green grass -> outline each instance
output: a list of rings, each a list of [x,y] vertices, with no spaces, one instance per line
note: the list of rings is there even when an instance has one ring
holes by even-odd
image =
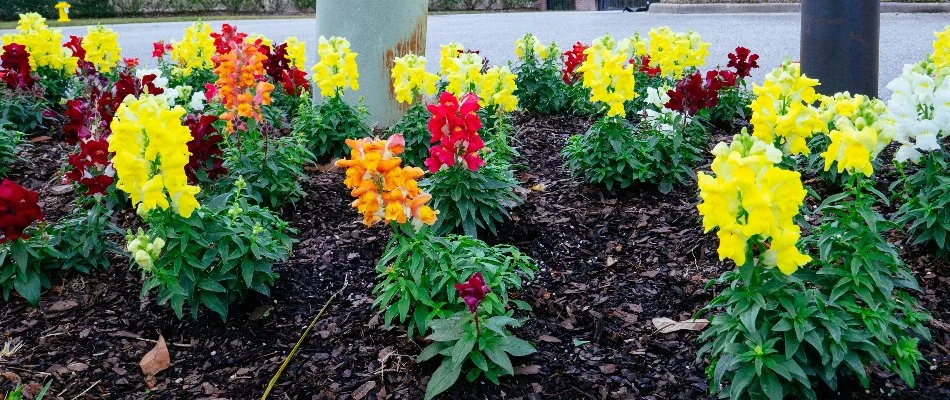
[[[117,24],[144,23],[179,22],[190,22],[200,19],[204,21],[237,20],[283,19],[297,19],[314,18],[313,14],[308,13],[306,14],[282,15],[216,15],[212,14],[196,15],[178,15],[151,17],[127,17],[105,18],[74,19],[69,22],[63,23],[58,22],[54,19],[47,19],[47,23],[50,27],[79,26]],[[13,29],[17,26],[17,21],[0,21],[0,29]]]

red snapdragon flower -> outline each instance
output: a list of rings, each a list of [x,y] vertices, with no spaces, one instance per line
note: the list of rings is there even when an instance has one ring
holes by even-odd
[[[73,57],[77,58],[81,61],[85,61],[86,51],[82,45],[82,38],[78,36],[71,35],[69,40],[62,46],[71,51]]]
[[[584,52],[588,47],[578,41],[571,49],[562,54],[562,60],[565,66],[562,70],[562,79],[566,84],[571,85],[578,81],[579,77],[576,72],[576,70],[586,59]]]
[[[683,78],[675,84],[675,87],[667,92],[671,99],[665,105],[666,108],[689,115],[694,115],[700,110],[705,108],[714,107],[718,104],[718,79],[706,80],[702,78],[701,73],[697,71]]]
[[[219,54],[223,54],[230,53],[234,46],[244,42],[247,34],[243,32],[239,32],[235,26],[226,23],[222,25],[221,33],[215,32],[211,33],[211,35],[214,39],[214,44],[216,48],[216,52]]]
[[[38,205],[38,194],[19,185],[12,181],[5,179],[0,184],[0,235],[0,243],[22,239],[28,239],[28,235],[23,232],[36,221],[41,221],[44,217],[42,212]]]
[[[638,72],[644,73],[650,77],[654,77],[658,76],[662,72],[660,66],[652,67],[650,65],[651,58],[648,56],[642,56],[639,61],[639,65]],[[630,62],[632,64],[636,64],[635,59],[631,59]]]
[[[737,84],[737,75],[735,72],[728,70],[712,70],[707,72],[705,84],[712,90],[718,91],[723,88],[732,87]]]
[[[735,68],[737,74],[739,79],[751,76],[750,70],[759,67],[757,61],[760,55],[751,53],[749,49],[740,46],[735,49],[735,52],[728,55],[729,61],[726,67]]]
[[[79,147],[81,151],[77,154],[71,154],[68,158],[68,163],[71,168],[64,176],[64,180],[78,183],[86,188],[85,194],[90,196],[103,195],[115,181],[114,176],[115,172],[111,165],[110,153],[108,149],[108,141],[104,138],[89,138],[80,142]]]
[[[430,157],[426,159],[424,163],[433,174],[444,166],[453,167],[458,162],[464,162],[470,170],[475,171],[485,163],[477,153],[485,146],[477,131],[483,126],[477,113],[480,107],[478,103],[479,99],[477,95],[470,93],[462,96],[461,101],[449,92],[443,92],[440,96],[438,103],[427,105],[428,109],[432,115],[427,126],[432,136],[430,142],[436,144],[430,148]]]
[[[471,276],[468,280],[462,283],[456,284],[454,286],[458,294],[465,302],[468,306],[471,313],[476,314],[479,303],[486,298],[487,294],[491,292],[490,288],[486,285],[482,273],[478,272]]]
[[[152,56],[155,58],[159,58],[163,57],[165,53],[170,53],[173,49],[173,45],[169,43],[170,44],[165,44],[162,40],[153,43],[153,49]]]
[[[190,114],[185,119],[183,124],[190,129],[193,139],[186,144],[191,155],[185,171],[190,183],[197,183],[197,171],[205,170],[209,179],[214,179],[228,172],[223,166],[222,150],[218,147],[223,138],[212,124],[218,120],[218,116],[210,115],[199,116]]]
[[[137,67],[140,63],[140,60],[137,58],[123,58],[124,65],[129,69],[133,69]]]

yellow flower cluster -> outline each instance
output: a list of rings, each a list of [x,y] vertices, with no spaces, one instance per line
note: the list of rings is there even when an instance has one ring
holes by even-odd
[[[127,244],[126,250],[133,255],[134,262],[146,271],[151,271],[154,267],[154,261],[159,258],[166,243],[162,238],[151,239],[140,227],[137,235],[132,235],[131,232],[126,236]]]
[[[302,71],[305,69],[306,63],[306,44],[304,41],[300,41],[296,36],[287,37],[284,42],[287,46],[287,57],[290,61],[291,65]]]
[[[756,97],[751,104],[752,113],[751,122],[754,128],[753,133],[757,138],[770,143],[783,145],[783,150],[788,154],[808,154],[807,140],[816,132],[827,132],[827,125],[821,118],[817,109],[811,106],[819,97],[815,90],[819,82],[800,73],[800,64],[787,61],[780,67],[770,72],[765,78],[763,86],[753,85],[753,92]]]
[[[397,102],[402,103],[411,104],[418,96],[423,95],[431,96],[437,92],[437,83],[440,78],[436,75],[425,71],[426,61],[425,57],[409,53],[404,56],[395,58],[393,67],[391,71],[391,77],[393,80],[393,88]]]
[[[661,73],[665,76],[671,76],[676,79],[681,78],[688,69],[702,67],[708,54],[709,43],[701,41],[700,35],[694,31],[682,32],[675,32],[667,26],[651,29],[649,33],[649,45],[647,51],[650,57],[651,66],[661,67]],[[642,42],[636,37],[632,42],[638,54]]]
[[[872,99],[863,95],[852,96],[847,91],[823,97],[819,112],[823,120],[830,125],[831,131],[828,136],[831,140],[829,147],[821,155],[825,160],[824,170],[828,170],[837,161],[837,171],[840,173],[846,170],[850,173],[861,173],[869,177],[873,172],[872,160],[894,139],[895,129],[893,120],[886,117],[888,111],[884,102],[878,99]]]
[[[82,45],[86,52],[86,60],[94,65],[98,71],[105,73],[109,73],[113,68],[117,67],[122,60],[120,55],[121,49],[118,42],[118,33],[100,25],[88,28],[87,36],[82,40]]]
[[[542,60],[548,59],[548,58],[559,54],[559,50],[554,43],[548,46],[541,44],[539,40],[533,34],[529,33],[515,42],[515,52],[518,58],[522,60],[530,53],[535,57]]]
[[[591,90],[591,102],[604,102],[609,108],[607,113],[608,117],[625,115],[624,103],[636,97],[634,72],[634,66],[628,62],[630,56],[616,47],[616,43],[611,36],[607,35],[593,41],[592,45],[583,52],[587,57],[577,70],[583,77],[582,84]]]
[[[944,31],[935,33],[936,39],[933,44],[934,51],[932,58],[935,65],[935,69],[938,70],[948,69],[947,74],[950,74],[950,26],[947,26]]]
[[[790,274],[812,259],[798,250],[796,244],[800,237],[800,228],[792,219],[797,215],[806,195],[799,173],[782,169],[775,165],[781,161],[782,153],[778,149],[743,132],[735,137],[730,145],[721,142],[712,150],[715,157],[711,167],[714,177],[701,172],[697,176],[702,202],[698,206],[706,233],[718,227],[717,235],[720,241],[718,252],[721,259],[732,259],[739,265],[743,265],[749,260],[748,255],[758,256],[765,265],[778,267],[784,274]]]
[[[180,123],[185,111],[180,105],[170,109],[166,100],[150,95],[144,95],[139,98],[128,97],[118,109],[110,126],[113,132],[109,139],[109,151],[114,152],[113,163],[117,177],[116,187],[129,194],[132,203],[137,205],[140,216],[156,208],[166,209],[170,206],[182,217],[188,218],[199,205],[195,196],[201,189],[188,184],[185,169],[191,155],[186,144],[193,139],[190,130]]]
[[[482,76],[482,69],[484,65],[484,60],[480,55],[473,53],[463,53],[451,60],[452,65],[446,68],[447,73],[444,75],[447,83],[446,90],[458,97],[471,92],[477,92]]]
[[[72,56],[70,51],[62,46],[63,41],[61,31],[51,29],[47,26],[43,17],[36,13],[21,14],[15,33],[5,34],[0,40],[4,44],[17,43],[25,46],[30,55],[30,64],[33,69],[44,67],[70,74],[76,70],[79,60]]]
[[[441,46],[440,59],[440,73],[442,76],[446,76],[453,72],[456,65],[454,60],[459,57],[464,48],[460,43],[452,42]]]
[[[212,30],[210,25],[201,21],[197,21],[186,29],[183,37],[181,41],[173,43],[173,48],[170,54],[175,66],[173,73],[180,76],[189,76],[196,70],[210,70],[214,65],[212,58],[216,50],[212,36],[211,37]]]
[[[322,36],[319,39],[318,50],[319,60],[313,68],[314,77],[323,97],[335,97],[341,95],[343,88],[348,86],[353,90],[359,90],[358,78],[359,74],[356,60],[357,54],[350,50],[350,44],[347,39],[335,36],[328,39]]]
[[[496,66],[487,70],[485,74],[482,74],[478,87],[477,95],[481,106],[486,107],[497,106],[498,111],[509,112],[514,111],[518,105],[518,99],[514,94],[516,87],[516,80],[517,76],[506,66]]]

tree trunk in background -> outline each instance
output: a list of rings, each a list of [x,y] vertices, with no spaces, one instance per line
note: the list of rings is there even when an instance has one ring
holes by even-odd
[[[854,94],[863,94],[876,97],[878,93],[880,18],[880,0],[803,0],[801,12],[801,64],[802,72],[813,78],[819,79],[821,83],[817,91],[827,95],[842,91],[848,91]]]
[[[350,41],[352,50],[357,53],[360,89],[357,93],[347,92],[345,99],[355,105],[359,97],[363,97],[365,105],[370,113],[370,123],[386,127],[392,125],[401,115],[405,107],[400,107],[395,99],[390,74],[394,58],[410,53],[425,55],[428,7],[428,0],[319,0],[316,5],[316,16],[317,36],[336,36],[345,37]],[[317,91],[316,98],[320,97]]]

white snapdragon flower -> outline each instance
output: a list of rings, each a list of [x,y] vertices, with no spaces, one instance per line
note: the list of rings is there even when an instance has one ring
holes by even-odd
[[[194,111],[203,111],[205,107],[205,93],[202,91],[196,92],[192,94],[190,103],[189,104],[190,108]]]

